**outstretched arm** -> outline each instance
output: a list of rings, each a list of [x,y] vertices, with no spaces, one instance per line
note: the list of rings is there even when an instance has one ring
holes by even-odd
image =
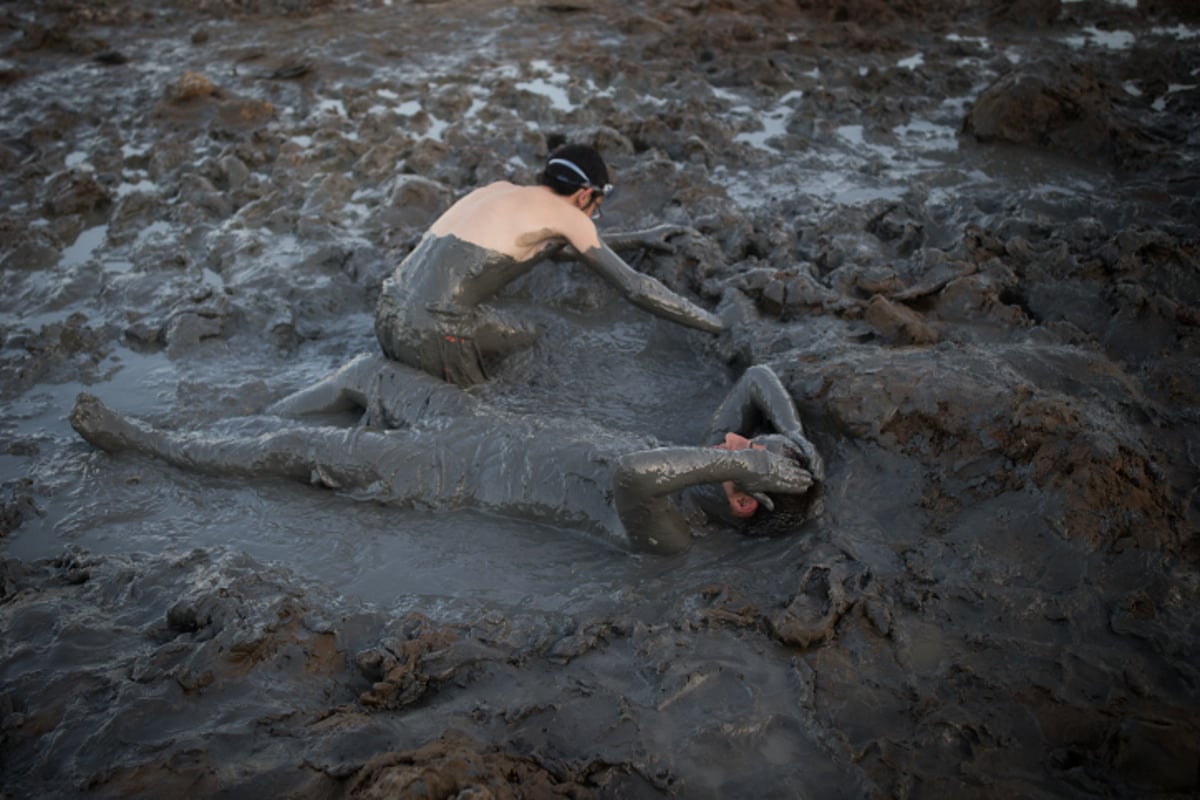
[[[602,242],[590,217],[576,207],[550,199],[550,204],[540,210],[548,221],[548,230],[565,239],[588,267],[611,284],[634,304],[656,315],[680,324],[713,333],[720,333],[725,327],[718,316],[694,304],[663,286],[660,282],[631,268],[607,245]]]
[[[602,243],[600,245],[580,252],[580,259],[591,269],[620,291],[625,298],[636,305],[658,316],[683,325],[712,333],[720,333],[724,325],[718,316],[694,304],[667,288],[657,280],[630,267],[608,246]]]
[[[670,494],[692,485],[733,481],[750,491],[767,491],[785,493],[802,493],[812,486],[812,475],[790,459],[764,450],[751,449],[732,451],[706,447],[672,447],[634,452],[620,457],[614,477],[614,498],[616,509],[631,541],[640,549],[661,553],[673,553],[685,550],[690,541],[690,534],[682,517],[670,502]]]

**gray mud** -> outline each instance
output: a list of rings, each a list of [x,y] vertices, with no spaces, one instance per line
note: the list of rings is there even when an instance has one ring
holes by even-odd
[[[0,5],[0,523],[0,796],[590,797],[1174,797],[1200,793],[1200,545],[1200,16],[1191,2],[937,2],[379,2],[215,0],[157,3],[15,1]],[[770,363],[793,393],[828,466],[822,518],[770,540],[709,535],[680,558],[638,557],[570,532],[475,514],[398,512],[307,486],[203,477],[90,449],[65,422],[78,391],[166,427],[240,430],[266,404],[375,346],[370,317],[380,282],[452,197],[489,179],[531,180],[544,154],[564,140],[592,142],[609,157],[619,190],[604,208],[609,231],[665,222],[688,227],[673,253],[629,252],[630,262],[711,309],[730,287],[750,298],[754,311],[719,339],[653,320],[570,263],[538,266],[504,301],[546,328],[481,394],[509,409],[583,418],[680,442],[696,441],[733,376],[748,363]]]

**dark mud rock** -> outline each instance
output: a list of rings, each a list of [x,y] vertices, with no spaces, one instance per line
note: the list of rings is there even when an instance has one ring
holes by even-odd
[[[0,271],[17,271],[38,272],[56,264],[61,259],[61,245],[45,231],[24,231],[4,231],[3,234],[8,242],[7,251],[0,260]]]
[[[887,611],[880,603],[867,601],[877,597],[878,590],[867,567],[838,554],[823,554],[819,552],[814,554],[801,577],[796,591],[785,608],[766,617],[768,628],[774,637],[785,644],[801,647],[808,647],[828,641],[834,637],[840,620],[854,609],[861,606],[865,611],[870,607],[868,616],[878,633],[886,634],[890,628]]]
[[[284,16],[304,17],[334,9],[345,4],[344,0],[201,0],[186,5],[187,9],[206,16],[210,16],[223,20],[233,17]]]
[[[986,325],[1007,332],[1020,331],[1028,322],[1021,304],[1011,302],[1017,282],[1014,272],[998,259],[984,265],[977,271],[950,281],[931,301],[932,309],[939,321],[960,323],[975,328]]]
[[[380,216],[389,226],[409,228],[415,230],[423,230],[453,202],[453,192],[449,187],[436,181],[417,175],[402,175],[397,177],[396,184],[389,197],[386,209],[380,212]]]
[[[196,174],[185,174],[180,177],[178,184],[178,202],[184,203],[201,210],[215,220],[221,220],[231,215],[233,209],[230,201],[226,195],[218,190],[206,177]]]
[[[163,89],[163,101],[156,108],[155,115],[160,121],[183,128],[206,126],[223,137],[235,138],[239,133],[262,126],[274,116],[275,110],[271,103],[262,99],[241,97],[214,84],[211,79],[201,73],[187,72]]]
[[[69,380],[96,381],[112,370],[102,372],[101,364],[110,352],[116,336],[115,329],[107,325],[89,325],[87,316],[76,311],[63,321],[43,326],[36,332],[28,331],[8,335],[5,346],[21,352],[15,359],[0,362],[5,373],[15,366],[15,375],[11,376],[10,389],[25,388],[39,382],[55,383]]]
[[[168,98],[174,103],[184,103],[194,99],[210,97],[218,93],[211,79],[203,74],[189,71],[184,73],[174,84],[168,87],[167,92]]]
[[[870,28],[892,25],[908,20],[934,17],[938,14],[954,10],[963,4],[950,0],[903,0],[899,2],[884,2],[880,0],[797,0],[796,5],[801,11],[818,17],[827,22],[842,23],[852,23]]]
[[[917,459],[924,465],[927,497],[942,496],[952,502],[935,504],[934,513],[952,514],[985,498],[1025,489],[1053,494],[1062,505],[1054,521],[1066,537],[1081,539],[1096,549],[1133,547],[1179,553],[1187,549],[1193,536],[1184,522],[1187,488],[1159,478],[1158,460],[1170,462],[1180,454],[1160,453],[1163,442],[1152,442],[1136,428],[1120,422],[1121,410],[1142,405],[1128,377],[1108,360],[1090,351],[1061,347],[1017,346],[988,350],[959,346],[952,352],[943,345],[929,349],[896,350],[830,359],[821,365],[823,388],[814,396],[839,429]],[[1090,389],[1078,397],[1081,384]]]
[[[1063,9],[1061,0],[993,0],[989,10],[988,21],[993,24],[1001,23],[1029,28],[1040,28],[1050,25],[1061,16]]]
[[[927,345],[936,344],[939,339],[938,331],[923,319],[920,314],[902,304],[893,302],[881,295],[877,295],[868,303],[863,317],[878,331],[885,341],[901,345]]]
[[[68,171],[53,176],[47,183],[46,192],[47,198],[44,204],[46,213],[53,216],[80,214],[86,215],[104,211],[112,204],[113,196],[110,190],[101,184],[92,173]]]
[[[821,308],[832,309],[839,307],[840,297],[822,284],[806,271],[800,271],[794,275],[784,275],[769,282],[763,289],[761,297],[764,310],[779,312]]]
[[[565,664],[591,651],[601,649],[614,638],[627,636],[636,624],[628,619],[612,619],[602,618],[585,621],[577,624],[571,632],[546,647],[543,653],[544,657],[553,662],[560,664]]]
[[[20,527],[26,519],[36,516],[39,510],[36,503],[31,496],[23,494],[14,494],[11,498],[0,505],[0,537],[5,536]],[[0,598],[4,589],[0,586]]]
[[[422,615],[413,612],[400,621],[397,631],[378,647],[366,650],[358,654],[356,662],[363,675],[372,681],[372,687],[360,696],[359,701],[364,707],[379,709],[396,709],[414,703],[453,677],[461,665],[454,663],[452,658],[440,658],[451,649],[458,638],[453,630],[435,624]]]
[[[279,576],[268,578],[238,571],[218,585],[203,582],[188,591],[166,611],[165,625],[176,637],[176,646],[167,645],[139,659],[132,675],[139,683],[172,679],[187,693],[202,691],[211,685],[242,676],[258,669],[261,676],[280,668],[302,675],[329,675],[347,671],[346,657],[336,650],[333,634],[306,617],[307,609],[296,593],[285,591],[278,582]],[[202,553],[188,557],[200,567],[207,559]]]
[[[560,765],[553,772],[531,758],[509,755],[497,746],[480,743],[461,733],[449,731],[441,737],[415,750],[379,754],[372,758],[348,782],[345,796],[357,800],[385,800],[389,798],[461,798],[465,800],[571,797],[580,799],[592,797],[588,767],[581,771]]]
[[[897,204],[889,204],[867,223],[865,230],[883,241],[891,244],[893,254],[898,257],[908,257],[925,243],[924,224],[907,209],[901,209]]]
[[[202,552],[144,558],[96,557],[76,550],[54,560],[25,563],[0,558],[0,621],[6,633],[0,651],[8,677],[0,697],[6,765],[18,770],[6,776],[6,789],[22,794],[21,781],[56,781],[66,794],[87,790],[115,796],[143,796],[164,791],[182,796],[219,794],[218,765],[251,756],[256,773],[277,776],[285,785],[301,778],[294,773],[303,756],[271,754],[248,740],[275,739],[297,714],[305,719],[291,730],[326,751],[323,732],[309,723],[331,705],[353,704],[353,690],[334,688],[342,681],[354,679],[319,597],[313,603],[286,573],[241,557],[213,558]],[[206,700],[261,722],[231,737],[202,711]],[[11,664],[39,662],[35,670],[12,671]],[[35,768],[49,756],[56,764],[50,773]],[[133,738],[110,735],[117,729],[140,731]],[[247,777],[245,773],[235,779],[245,790]],[[85,658],[62,656],[67,653],[87,653]]]
[[[1138,0],[1137,8],[1140,13],[1155,19],[1174,19],[1182,21],[1200,21],[1200,6],[1190,0]]]
[[[1022,65],[1000,78],[981,93],[972,105],[963,122],[962,132],[981,142],[1003,142],[1045,149],[1088,160],[1099,160],[1120,166],[1148,154],[1154,149],[1151,138],[1121,103],[1128,96],[1121,86],[1097,74],[1091,65],[1041,61]]]
[[[169,353],[176,357],[184,355],[204,340],[222,337],[225,331],[225,324],[222,317],[205,311],[188,310],[174,314],[165,325],[161,338],[165,341]]]
[[[404,171],[431,179],[436,179],[440,165],[450,157],[452,151],[445,143],[432,139],[422,138],[414,145],[405,158]]]
[[[375,185],[384,184],[394,176],[398,164],[402,163],[407,155],[413,148],[414,140],[411,135],[401,131],[392,131],[388,124],[386,134],[382,140],[369,147],[354,165],[355,173],[363,176],[365,182]]]
[[[1194,792],[1200,785],[1200,738],[1195,731],[1172,720],[1141,717],[1124,719],[1115,738],[1113,764],[1119,774],[1132,784],[1164,792]]]

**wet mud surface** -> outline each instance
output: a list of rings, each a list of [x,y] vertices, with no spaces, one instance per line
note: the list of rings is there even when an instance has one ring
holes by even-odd
[[[401,3],[207,0],[196,3],[7,3],[0,5],[0,720],[0,796],[589,797],[1175,797],[1200,792],[1200,545],[1200,14],[1187,2],[967,2]],[[566,140],[596,144],[610,161],[619,192],[606,203],[602,232],[671,223],[673,252],[626,252],[630,262],[710,309],[736,289],[741,321],[718,339],[650,319],[573,264],[542,264],[507,295],[505,307],[543,325],[543,337],[478,393],[509,409],[590,420],[679,442],[695,442],[733,377],[749,363],[770,363],[793,394],[828,469],[821,518],[766,539],[711,532],[682,557],[637,556],[575,533],[477,514],[395,511],[308,486],[204,477],[90,449],[65,421],[80,390],[164,427],[240,430],[268,403],[375,347],[371,314],[381,281],[455,195],[490,179],[530,181],[546,152]]]

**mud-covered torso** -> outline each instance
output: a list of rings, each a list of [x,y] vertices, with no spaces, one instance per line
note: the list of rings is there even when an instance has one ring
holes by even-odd
[[[655,446],[651,439],[590,430],[588,425],[563,425],[557,420],[541,420],[480,408],[476,412],[445,417],[425,415],[408,431],[420,445],[392,448],[383,461],[375,463],[384,481],[376,486],[376,500],[428,508],[473,507],[550,524],[576,528],[623,540],[625,534],[611,502],[613,475],[618,457],[629,450]]]
[[[410,318],[428,317],[433,321],[451,322],[460,318],[469,318],[480,304],[495,296],[501,288],[527,272],[544,257],[545,249],[526,260],[520,261],[506,254],[484,248],[451,235],[439,236],[430,234],[426,236],[383,283],[383,292],[396,307],[405,309]]]

